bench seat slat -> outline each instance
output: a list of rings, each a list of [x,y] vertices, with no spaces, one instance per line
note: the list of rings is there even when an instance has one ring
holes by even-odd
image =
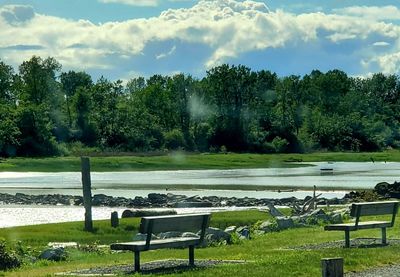
[[[332,230],[339,230],[339,231],[343,230],[347,230],[352,231],[361,229],[380,228],[384,228],[391,227],[391,222],[385,221],[367,221],[365,222],[359,222],[357,227],[354,223],[352,223],[334,224],[325,226],[324,229],[329,231]]]
[[[193,245],[198,245],[200,241],[199,238],[189,237],[191,238],[173,238],[165,239],[153,240],[147,249],[145,241],[138,241],[121,243],[117,243],[111,244],[110,248],[113,250],[118,250],[139,251],[150,250],[154,249],[169,248],[174,248],[187,247]]]

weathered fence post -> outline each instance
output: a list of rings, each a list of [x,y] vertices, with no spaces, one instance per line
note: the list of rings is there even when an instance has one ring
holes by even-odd
[[[342,277],[344,276],[343,263],[343,258],[325,258],[321,260],[322,270],[322,277]]]
[[[313,210],[315,211],[317,207],[316,192],[316,187],[314,184],[313,189],[313,200],[314,198],[313,206]]]
[[[111,227],[115,228],[119,226],[119,222],[118,213],[119,212],[115,211],[111,213]]]
[[[85,209],[85,228],[83,228],[87,231],[92,231],[93,229],[92,216],[92,203],[91,186],[90,165],[90,161],[88,157],[81,157],[81,169],[82,175],[83,197],[83,201]]]

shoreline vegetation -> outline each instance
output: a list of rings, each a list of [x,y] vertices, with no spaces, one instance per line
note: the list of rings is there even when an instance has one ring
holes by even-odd
[[[253,154],[245,153],[241,154],[237,153],[211,153],[203,154],[188,152],[167,152],[163,154],[154,155],[150,154],[146,155],[139,155],[124,153],[124,156],[103,154],[99,153],[91,153],[86,156],[91,156],[91,170],[96,172],[119,171],[143,171],[166,170],[189,170],[222,169],[255,168],[294,167],[311,166],[306,163],[319,162],[400,162],[400,150],[388,150],[381,152],[321,152],[305,154]],[[0,172],[77,172],[81,170],[81,164],[79,156],[69,156],[67,157],[35,158],[6,158],[0,159]]]

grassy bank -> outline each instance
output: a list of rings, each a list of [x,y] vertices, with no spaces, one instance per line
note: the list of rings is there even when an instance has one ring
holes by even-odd
[[[201,154],[171,153],[167,155],[159,156],[137,156],[91,157],[91,163],[92,171],[104,172],[105,171],[135,171],[158,170],[176,170],[199,169],[224,169],[247,168],[288,167],[300,166],[289,162],[297,161],[308,162],[339,161],[360,162],[371,162],[371,157],[375,162],[384,161],[400,161],[400,150],[391,150],[391,151],[367,153],[347,153],[339,152],[300,154],[238,154],[234,153],[224,154]],[[0,160],[0,171],[12,171],[23,172],[27,171],[42,172],[80,171],[80,161],[79,157],[57,157],[55,158],[13,158]]]
[[[320,276],[320,259],[328,257],[344,257],[346,271],[362,270],[369,267],[400,263],[399,252],[400,246],[393,246],[370,248],[337,248],[313,250],[289,250],[290,247],[327,242],[337,240],[343,240],[343,232],[325,232],[321,226],[306,228],[300,228],[258,236],[249,241],[243,241],[238,244],[205,248],[196,250],[196,259],[247,260],[247,264],[217,266],[209,269],[201,269],[175,274],[168,274],[168,276],[291,276]],[[97,231],[93,234],[85,233],[81,230],[83,223],[70,223],[0,229],[0,237],[4,237],[11,243],[17,240],[21,240],[25,243],[29,243],[33,246],[39,248],[49,241],[77,241],[81,243],[92,243],[107,244],[111,242],[129,240],[137,229],[138,220],[123,220],[121,227],[112,230],[105,221],[96,222]],[[39,262],[33,265],[27,265],[15,271],[3,273],[7,276],[53,276],[54,273],[86,268],[119,264],[132,264],[132,253],[86,252],[75,250],[70,250],[70,256],[66,262]],[[267,214],[254,211],[230,212],[213,214],[211,225],[223,227],[230,225],[239,225],[251,223],[269,218]],[[143,262],[162,259],[187,258],[187,249],[183,250],[162,250],[143,252],[142,257]],[[353,232],[351,237],[380,237],[380,229]],[[398,222],[394,228],[388,229],[388,238],[397,238],[400,230]]]

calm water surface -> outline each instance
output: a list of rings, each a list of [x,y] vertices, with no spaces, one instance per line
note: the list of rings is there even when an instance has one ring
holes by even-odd
[[[389,182],[400,181],[400,163],[393,162],[383,163],[361,163],[339,162],[337,163],[313,163],[314,166],[295,168],[241,169],[227,170],[193,170],[138,172],[92,172],[92,177],[93,194],[103,193],[107,195],[128,197],[145,196],[150,192],[182,194],[186,195],[242,197],[269,198],[282,198],[294,196],[300,198],[313,194],[310,190],[314,185],[322,189],[322,197],[330,198],[343,196],[347,190],[362,188],[372,188],[378,183],[384,181]],[[0,172],[0,193],[52,194],[62,194],[81,195],[81,176],[79,172],[46,173],[28,172]],[[58,206],[54,207],[38,206],[18,206],[0,205],[0,227],[83,220],[85,210],[81,207],[72,207]],[[93,211],[94,219],[108,219],[112,210],[122,212],[123,208],[95,207]],[[196,185],[196,190],[182,190],[170,188],[174,185]],[[303,187],[303,190],[285,191],[280,192],[275,188],[280,186],[291,187]],[[244,187],[253,185],[264,186],[265,190],[246,190]],[[243,186],[241,190],[230,190],[228,185],[239,185]],[[178,212],[194,212],[190,209],[183,209]],[[152,185],[151,189],[146,189],[146,185]],[[170,189],[166,190],[165,185],[168,185]],[[208,186],[201,190],[202,185]],[[335,191],[328,190],[335,187]],[[223,189],[217,186],[224,185]],[[156,184],[157,188],[153,188]]]
[[[249,186],[253,185],[269,187],[289,186],[311,188],[315,185],[316,187],[353,189],[360,188],[372,188],[381,181],[392,182],[400,180],[400,163],[395,162],[381,163],[361,163],[339,162],[337,163],[313,163],[313,166],[294,168],[239,169],[225,170],[189,170],[167,171],[135,172],[91,172],[93,188],[98,189],[137,189],[137,186],[150,185],[159,185],[162,189],[163,185],[209,185],[217,187],[220,185],[234,185]],[[72,189],[81,187],[81,176],[79,172],[44,173],[30,172],[0,172],[0,188],[5,189]]]

